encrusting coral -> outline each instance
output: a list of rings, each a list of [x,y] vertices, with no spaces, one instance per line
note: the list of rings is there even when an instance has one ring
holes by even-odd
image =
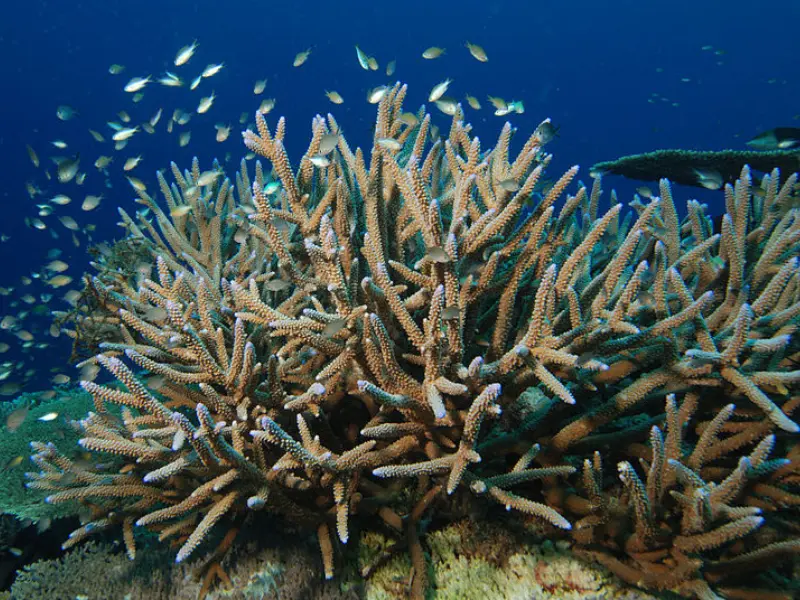
[[[258,113],[257,130],[244,132],[245,145],[273,165],[269,176],[258,162],[252,178],[243,165],[233,182],[216,165],[211,171],[172,169],[173,183],[158,175],[166,207],[139,191],[156,224],[120,211],[127,234],[149,252],[151,264],[123,270],[98,263],[88,286],[98,319],[116,330],[93,359],[122,385],[81,384],[94,398],[95,410],[79,422],[85,451],[118,455],[125,464],[113,474],[70,461],[49,444],[36,442],[31,487],[50,490],[49,502],[79,501],[93,514],[64,545],[119,526],[129,555],[136,554],[136,528],[145,528],[176,545],[179,563],[191,557],[219,523],[228,528],[207,562],[206,584],[222,574],[217,563],[245,522],[262,509],[316,531],[326,577],[333,577],[338,545],[347,543],[353,528],[382,527],[397,534],[412,559],[411,595],[422,599],[428,584],[422,532],[430,514],[450,518],[488,502],[536,518],[550,535],[572,536],[584,551],[636,585],[714,598],[714,588],[734,595],[739,568],[798,552],[796,431],[800,347],[793,334],[800,320],[800,211],[791,207],[795,174],[782,183],[777,169],[754,195],[748,169],[725,192],[726,214],[717,233],[701,204],[691,200],[681,221],[666,179],[650,204],[600,211],[601,181],[566,194],[579,169],[571,168],[544,194],[539,193],[549,159],[537,130],[511,158],[512,126],[505,125],[494,148],[485,151],[458,109],[446,139],[432,139],[430,117],[422,110],[412,119],[401,111],[407,87],[396,84],[380,99],[372,151],[351,150],[332,116],[314,118],[310,146],[293,171],[284,146],[286,123],[280,119],[273,133]],[[601,462],[618,465],[620,481],[605,476]]]

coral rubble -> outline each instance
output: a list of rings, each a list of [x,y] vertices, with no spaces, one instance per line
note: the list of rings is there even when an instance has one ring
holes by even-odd
[[[331,115],[314,119],[310,147],[293,170],[283,144],[287,125],[281,118],[273,132],[259,113],[256,131],[244,132],[245,146],[271,163],[271,174],[258,163],[252,176],[244,164],[232,182],[216,164],[211,171],[172,169],[173,183],[159,175],[163,205],[144,191],[138,193],[155,222],[120,211],[129,236],[150,261],[120,269],[98,259],[96,275],[86,280],[94,312],[77,314],[76,337],[85,319],[113,330],[90,360],[114,376],[119,385],[81,384],[94,397],[94,410],[79,422],[82,449],[123,459],[115,472],[99,472],[69,459],[48,443],[33,444],[40,472],[30,474],[30,487],[49,491],[49,503],[80,502],[92,515],[64,544],[69,547],[105,529],[120,528],[129,556],[136,555],[137,530],[146,529],[175,544],[180,563],[214,537],[205,575],[206,589],[222,573],[218,563],[240,530],[264,510],[316,533],[326,578],[333,577],[340,549],[357,531],[381,528],[411,557],[410,595],[421,599],[431,583],[423,538],[429,519],[453,519],[495,506],[537,521],[549,536],[572,539],[580,550],[635,585],[704,597],[756,591],[741,588],[741,572],[797,554],[798,425],[792,416],[800,397],[800,346],[794,333],[800,320],[800,211],[792,207],[793,176],[772,172],[755,195],[747,167],[725,191],[727,212],[717,233],[701,204],[691,201],[682,220],[666,179],[650,204],[601,210],[601,180],[567,193],[579,169],[572,168],[541,194],[543,171],[550,161],[537,131],[511,156],[512,127],[506,124],[493,148],[486,150],[457,109],[447,138],[432,140],[430,116],[402,119],[405,87],[397,84],[380,99],[372,151],[352,150]]]

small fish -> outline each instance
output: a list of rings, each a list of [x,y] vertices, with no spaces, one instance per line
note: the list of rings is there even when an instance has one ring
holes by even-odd
[[[169,212],[172,217],[182,217],[187,215],[192,210],[192,206],[188,205],[184,205],[176,207]]]
[[[268,291],[278,292],[289,288],[292,284],[288,282],[281,279],[274,279],[267,282],[264,286]]]
[[[369,69],[373,71],[377,71],[379,67],[377,60],[373,57],[369,57],[368,62]]]
[[[184,147],[188,145],[190,141],[191,137],[191,131],[187,131],[180,134],[179,139],[179,145],[180,147]]]
[[[219,64],[210,64],[206,66],[201,75],[204,78],[209,78],[215,75],[221,71],[224,67],[224,62]]]
[[[370,70],[369,63],[369,58],[356,44],[355,48],[357,53],[357,57],[359,64],[364,70]]]
[[[339,140],[339,135],[334,133],[332,134],[324,134],[320,140],[319,151],[318,153],[321,155],[326,155],[333,151],[338,144]]]
[[[377,140],[377,144],[386,149],[394,152],[398,151],[402,148],[402,144],[394,138],[380,138]]]
[[[67,270],[69,266],[66,262],[59,260],[54,260],[44,266],[46,269],[53,272],[60,273]]]
[[[281,186],[280,182],[273,181],[265,185],[263,192],[266,195],[273,195],[279,190]]]
[[[173,114],[173,120],[180,125],[185,125],[190,121],[192,114],[180,109],[176,109]]]
[[[223,142],[228,139],[231,129],[231,125],[226,126],[217,124],[215,127],[217,131],[215,138],[217,142]]]
[[[38,421],[47,422],[55,420],[59,415],[59,413],[57,412],[49,412],[37,419]]]
[[[346,326],[347,320],[343,318],[336,318],[325,326],[323,330],[322,334],[327,337],[332,337],[340,331]]]
[[[7,462],[5,466],[6,469],[15,467],[21,464],[24,460],[24,456],[18,455]],[[12,547],[8,549],[13,555],[18,557],[22,555],[23,551],[21,549]]]
[[[447,306],[442,311],[442,320],[452,320],[457,319],[460,313],[458,306]]]
[[[79,159],[79,153],[73,158],[60,160],[57,169],[57,178],[60,183],[67,183],[73,179],[78,172],[80,160]]]
[[[200,197],[201,191],[199,185],[190,185],[185,189],[183,193],[184,199],[188,202],[194,202]]]
[[[70,377],[64,374],[58,374],[53,377],[51,381],[55,384],[59,385],[66,384],[70,382]]]
[[[197,88],[202,80],[202,75],[203,74],[199,75],[191,82],[190,86],[190,90],[193,91]]]
[[[177,75],[170,72],[165,72],[165,75],[158,79],[158,83],[167,87],[182,87],[183,83],[182,79]]]
[[[112,139],[113,141],[118,142],[124,141],[129,139],[139,131],[139,127],[137,126],[132,128],[126,128],[120,129],[113,134]]]
[[[126,111],[122,110],[117,113],[123,123],[128,123],[132,120],[130,116]]]
[[[61,222],[67,229],[75,231],[79,229],[79,227],[77,223],[72,217],[68,216],[62,216],[58,218]]]
[[[636,188],[636,192],[642,197],[644,198],[648,198],[648,199],[653,197],[653,193],[651,189],[649,187],[645,186],[641,186]]]
[[[20,340],[28,342],[33,341],[34,337],[33,336],[29,331],[25,330],[19,330],[14,333]]]
[[[396,60],[391,60],[387,65],[386,70],[385,72],[387,76],[392,76],[394,73],[396,69]]]
[[[108,71],[110,74],[115,75],[122,73],[125,69],[126,68],[122,65],[118,64],[113,64],[109,67]]]
[[[131,157],[126,160],[123,166],[123,170],[128,171],[133,170],[140,162],[142,160],[142,156],[135,157]]]
[[[13,329],[17,322],[17,318],[12,315],[6,315],[0,322],[0,329],[6,330]]]
[[[309,160],[312,164],[318,168],[324,168],[330,166],[330,160],[326,156],[318,154],[309,158]]]
[[[102,195],[87,195],[81,205],[81,209],[84,211],[90,211],[96,208],[100,203],[103,197]]]
[[[419,123],[419,119],[415,114],[408,112],[404,112],[399,116],[399,120],[410,127],[415,127]]]
[[[507,108],[507,104],[505,100],[499,97],[487,96],[487,98],[492,105],[493,105],[496,110],[499,110]]]
[[[102,170],[108,167],[109,164],[113,161],[113,157],[101,155],[95,162],[94,165],[98,170]]]
[[[759,134],[745,143],[749,146],[757,150],[767,150],[790,149],[800,146],[800,128],[784,127],[779,127]]]
[[[131,93],[133,92],[137,92],[144,88],[146,85],[152,81],[150,74],[146,77],[135,77],[130,80],[124,87],[124,91]]]
[[[451,116],[455,114],[458,108],[458,104],[453,98],[447,97],[442,97],[434,102],[438,109],[445,114]]]
[[[255,95],[259,95],[264,92],[266,85],[267,81],[265,78],[264,80],[260,80],[256,81],[254,85],[253,92]]]
[[[447,78],[446,80],[436,85],[431,91],[428,99],[430,102],[434,102],[440,99],[444,94],[447,90],[449,86],[453,81]]]
[[[29,145],[25,145],[30,159],[33,165],[38,168],[40,165],[40,161],[38,156],[34,149]]]
[[[430,248],[425,256],[429,260],[438,263],[448,263],[451,259],[449,255],[445,252],[443,248],[436,246]]]
[[[82,296],[81,292],[74,290],[70,290],[62,297],[69,305],[75,306]]]
[[[59,119],[63,121],[67,121],[71,119],[77,115],[77,111],[73,108],[67,105],[61,105],[57,107],[56,115]]]
[[[697,177],[698,183],[706,189],[715,190],[722,188],[724,181],[721,173],[713,169],[693,169],[693,171]]]
[[[80,377],[81,381],[94,381],[99,373],[100,369],[97,364],[86,364],[81,368]]]
[[[197,39],[192,44],[182,47],[177,53],[174,60],[174,66],[181,66],[187,63],[191,59],[195,52],[198,46]]]
[[[70,284],[73,280],[71,276],[60,274],[62,275],[57,275],[48,280],[46,283],[52,287],[57,288],[63,287]]]
[[[475,110],[479,110],[481,109],[481,105],[477,98],[471,95],[466,95],[465,98],[466,99],[468,104],[471,108]]]
[[[14,410],[7,415],[6,420],[6,429],[11,433],[13,433],[23,424],[27,417],[30,408],[27,405]],[[8,393],[3,395],[9,395]]]
[[[538,140],[540,145],[544,145],[550,142],[558,134],[558,129],[554,126],[549,118],[540,123],[534,131],[534,135]]]
[[[465,45],[468,49],[471,55],[477,60],[481,62],[488,62],[488,57],[485,51],[481,46],[475,44],[471,44],[468,40]]]
[[[307,50],[297,53],[293,61],[293,66],[298,67],[304,64],[308,59],[311,53],[311,48],[307,49]]]
[[[370,104],[375,104],[379,103],[386,93],[388,89],[386,86],[380,86],[368,91],[367,99]]]
[[[445,53],[445,49],[438,47],[428,47],[422,54],[422,57],[426,59],[435,59],[439,57]]]
[[[523,114],[525,112],[524,105],[522,101],[512,100],[508,105],[509,112],[515,112],[519,114]]]
[[[332,103],[337,104],[342,104],[344,101],[342,96],[336,91],[325,91],[326,96]]]
[[[212,185],[220,176],[222,174],[221,171],[215,170],[209,170],[201,173],[197,181],[197,186],[204,187]]]
[[[17,395],[21,391],[22,387],[21,385],[15,382],[5,382],[0,388],[0,395],[5,396],[12,396]],[[13,429],[16,430],[16,428]]]
[[[133,187],[133,189],[137,190],[141,192],[145,191],[147,188],[142,180],[136,177],[125,177],[128,181]]]
[[[163,109],[159,108],[157,112],[150,118],[149,123],[151,127],[155,127],[159,121],[162,115]]]
[[[519,184],[512,178],[508,178],[510,179],[505,179],[499,182],[499,186],[504,190],[510,192],[517,192],[520,188]]]
[[[276,102],[274,98],[270,98],[268,99],[264,99],[261,103],[258,110],[261,114],[268,114],[274,107]]]
[[[211,96],[205,97],[201,99],[197,109],[198,114],[203,114],[207,112],[212,106],[216,96],[213,91]]]
[[[91,129],[89,129],[89,132],[92,136],[97,142],[103,143],[105,140],[104,136],[98,132]]]
[[[54,146],[59,149],[63,149],[67,148],[67,143],[62,140],[55,140],[50,143]]]

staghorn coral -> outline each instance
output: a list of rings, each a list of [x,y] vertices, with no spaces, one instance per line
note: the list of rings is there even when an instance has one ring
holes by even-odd
[[[617,466],[622,489],[604,490],[603,460],[598,452],[584,462],[582,477],[585,497],[568,499],[573,511],[586,514],[575,525],[574,538],[584,547],[581,552],[602,563],[625,581],[652,589],[674,589],[703,598],[717,598],[709,585],[728,575],[737,575],[762,567],[766,560],[775,560],[800,550],[800,541],[783,539],[779,532],[783,527],[797,531],[797,522],[778,513],[778,509],[797,505],[796,497],[790,492],[799,467],[789,459],[768,459],[777,442],[774,434],[766,435],[746,454],[733,461],[730,452],[743,446],[741,433],[752,440],[764,422],[747,420],[731,421],[736,407],[732,404],[726,406],[702,426],[693,445],[688,443],[682,423],[686,423],[699,408],[699,397],[689,394],[679,407],[671,394],[666,401],[665,435],[657,425],[651,428],[649,448],[632,448],[631,454],[649,454],[647,459],[639,458],[647,477],[643,481],[630,462],[622,460]],[[723,437],[724,430],[735,427],[742,432]],[[728,588],[726,594],[735,597],[732,589]]]
[[[798,397],[800,347],[792,336],[800,319],[800,215],[789,204],[796,175],[782,183],[776,170],[764,181],[764,194],[753,195],[747,168],[725,192],[727,213],[717,234],[700,204],[691,201],[681,221],[668,182],[662,179],[659,198],[624,215],[620,203],[600,212],[601,181],[567,194],[578,168],[569,169],[542,197],[536,193],[549,160],[535,132],[511,159],[512,127],[505,125],[493,149],[485,151],[458,109],[447,138],[431,140],[431,118],[420,111],[418,125],[408,126],[400,119],[406,87],[397,84],[380,101],[372,151],[351,150],[332,116],[315,118],[309,148],[293,171],[284,147],[285,121],[271,131],[259,113],[256,132],[244,132],[245,146],[272,163],[271,176],[258,163],[251,178],[244,165],[232,183],[216,165],[211,171],[172,169],[173,183],[158,175],[166,210],[144,191],[139,196],[156,221],[120,213],[130,236],[150,251],[150,265],[122,272],[99,263],[89,286],[100,319],[117,330],[90,361],[102,366],[122,384],[115,387],[83,381],[96,406],[80,424],[84,450],[115,455],[125,464],[115,472],[100,473],[66,458],[50,445],[37,442],[30,487],[49,491],[48,502],[80,502],[93,516],[64,543],[67,548],[100,531],[120,527],[129,556],[136,555],[136,530],[143,527],[176,545],[179,563],[192,556],[220,522],[228,528],[208,561],[204,589],[221,573],[217,563],[253,512],[263,509],[316,532],[326,578],[333,577],[339,545],[348,543],[353,527],[385,527],[411,555],[411,596],[422,599],[429,580],[422,535],[428,514],[453,518],[492,503],[535,519],[552,535],[567,531],[588,513],[572,490],[580,480],[600,479],[600,468],[576,469],[600,447],[619,464],[630,505],[603,512],[603,481],[595,481],[589,503],[639,542],[618,551],[639,553],[654,536],[653,503],[676,484],[665,479],[685,457],[680,452],[658,453],[675,439],[652,436],[651,466],[662,475],[643,484],[631,463],[652,425],[665,418],[658,401],[668,394],[703,399],[703,416],[734,401],[753,427],[722,441],[735,453],[774,433],[792,463],[765,471],[761,502],[785,502],[796,475],[770,480],[796,461],[790,442],[799,427],[790,416]],[[679,530],[672,538],[693,537],[684,551],[701,554],[744,535],[763,524],[753,511],[710,543],[700,536],[719,525],[715,514],[698,529]],[[669,587],[696,594],[696,560],[690,569],[677,569]],[[795,544],[796,535],[775,533],[766,549]],[[726,426],[729,410],[709,427],[708,440]],[[319,146],[332,135],[337,147],[322,161]],[[733,474],[760,468],[752,458]],[[761,559],[743,552],[730,560]],[[708,481],[725,481],[725,470]]]

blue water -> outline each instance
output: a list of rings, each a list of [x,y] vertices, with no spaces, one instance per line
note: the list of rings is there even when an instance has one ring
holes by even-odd
[[[52,1],[5,2],[0,23],[0,175],[0,233],[11,237],[0,245],[0,287],[14,287],[11,296],[0,296],[0,317],[24,309],[18,298],[27,293],[53,292],[52,309],[67,307],[59,298],[67,288],[53,291],[37,281],[24,287],[19,279],[41,269],[50,248],[62,248],[76,280],[87,265],[84,234],[77,250],[55,216],[66,215],[97,226],[93,241],[119,237],[116,206],[135,211],[134,194],[121,175],[125,156],[145,156],[133,174],[152,184],[155,171],[174,161],[185,167],[196,154],[206,165],[231,153],[230,174],[244,153],[238,121],[241,112],[254,113],[263,97],[276,97],[277,105],[267,119],[273,125],[281,114],[288,120],[287,147],[295,160],[307,145],[312,116],[332,112],[353,146],[369,144],[375,109],[365,101],[366,89],[389,82],[383,71],[387,62],[397,59],[396,79],[409,83],[408,109],[422,104],[433,84],[451,77],[453,96],[476,95],[485,108],[466,112],[486,147],[490,147],[505,119],[512,120],[523,140],[544,117],[552,117],[561,134],[547,149],[556,155],[549,173],[554,177],[573,164],[581,165],[585,180],[593,162],[660,148],[740,149],[756,132],[778,126],[798,126],[800,80],[798,74],[800,3],[790,1],[755,3],[738,0],[650,2],[521,1],[293,2],[282,3],[233,0],[225,2],[60,0]],[[20,371],[36,368],[25,389],[46,389],[52,368],[64,364],[70,345],[48,337],[46,320],[29,319],[24,325],[50,347],[21,352],[19,339],[0,330],[0,341],[12,346],[0,359],[25,361]],[[112,135],[105,123],[126,109],[137,123],[145,122],[160,106],[165,112],[154,136],[138,133],[122,153],[92,140],[88,128]],[[168,68],[190,81],[209,63],[225,62],[225,68],[194,91],[151,85],[138,105],[121,88],[134,75],[159,77]],[[175,107],[190,111],[213,90],[218,98],[207,115],[195,115],[185,128],[193,132],[187,148],[178,148],[177,133],[167,135],[163,127]],[[46,181],[43,168],[55,173],[48,156],[80,154],[87,179],[83,187]],[[36,217],[36,205],[60,192],[71,196],[74,202],[44,219],[60,238],[24,226],[24,217]],[[491,115],[486,94],[525,101],[526,113],[502,118]],[[177,49],[198,39],[198,53],[187,66],[176,68],[171,64]],[[677,188],[676,199],[698,198],[719,207],[719,195],[694,188]],[[355,43],[380,62],[380,71],[367,73],[356,64]],[[626,202],[639,183],[609,177],[604,188],[615,187]],[[109,182],[91,164],[101,154],[114,155]],[[102,193],[106,199],[94,213],[79,210],[84,195]],[[490,62],[477,63],[463,46],[466,40],[484,46]],[[214,141],[214,123],[233,124],[232,136],[222,145]],[[72,105],[81,114],[66,123],[55,118],[57,105]],[[423,49],[435,45],[447,48],[445,56],[431,62],[420,58]],[[300,68],[291,67],[294,54],[311,46],[311,58]],[[345,105],[333,106],[322,93],[333,88],[345,96]],[[25,143],[37,149],[44,167],[37,170],[28,160]],[[25,182],[35,182],[45,193],[32,201],[25,192]],[[265,94],[253,96],[254,81],[268,78]],[[70,148],[59,152],[48,143],[56,138],[68,142]],[[127,66],[123,75],[108,75],[111,62]],[[450,120],[431,107],[437,123],[445,129]]]

